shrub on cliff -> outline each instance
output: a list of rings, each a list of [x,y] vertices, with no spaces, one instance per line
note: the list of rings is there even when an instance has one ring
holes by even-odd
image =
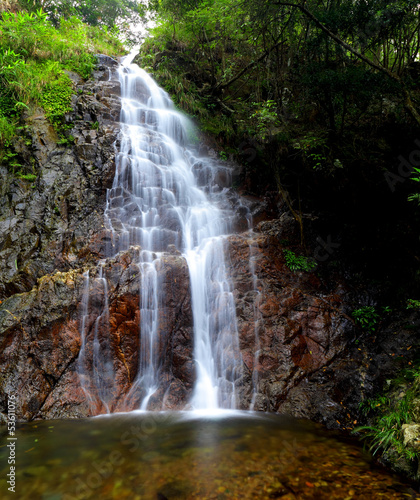
[[[11,157],[10,147],[22,110],[39,106],[44,107],[47,115],[55,126],[59,126],[64,115],[69,109],[73,87],[71,80],[65,75],[65,71],[72,71],[78,73],[84,78],[88,78],[96,64],[94,54],[99,52],[111,55],[121,54],[124,50],[115,30],[111,30],[105,26],[89,26],[76,17],[62,18],[57,27],[53,25],[45,12],[40,9],[35,12],[20,11],[15,13],[7,11],[0,14],[0,160],[6,160]]]
[[[397,470],[414,479],[419,480],[420,444],[420,364],[418,359],[416,363],[411,363],[409,367],[400,372],[394,380],[388,380],[384,391],[373,398],[365,401],[361,406],[362,411],[367,415],[370,424],[362,427],[356,428],[354,432],[361,432],[369,444],[370,450],[374,455],[380,452],[384,460],[389,463]]]

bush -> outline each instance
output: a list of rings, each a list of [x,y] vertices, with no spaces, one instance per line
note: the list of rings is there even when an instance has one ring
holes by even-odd
[[[312,259],[302,256],[297,255],[290,250],[284,248],[283,252],[285,257],[286,263],[289,269],[295,272],[300,271],[310,272],[314,270],[317,265]]]
[[[352,312],[352,316],[355,320],[356,324],[357,324],[365,331],[372,333],[376,330],[377,325],[379,321],[380,317],[376,310],[374,306],[365,306],[358,309],[356,309]]]
[[[409,309],[420,309],[420,301],[415,299],[408,299],[407,302],[406,308]]]
[[[418,423],[419,413],[420,364],[418,360],[408,368],[404,369],[396,379],[389,381],[387,388],[384,393],[363,402],[360,406],[361,411],[370,418],[370,425],[358,427],[353,432],[363,432],[363,438],[368,441],[370,450],[374,455],[381,452],[388,461],[414,478],[418,478],[417,463],[420,459],[420,451],[415,443],[404,442],[404,434],[403,425]]]
[[[0,13],[0,161],[5,161],[14,173],[20,166],[17,162],[12,143],[21,114],[24,109],[42,106],[45,110],[47,116],[58,131],[62,133],[63,116],[70,110],[71,98],[73,91],[73,83],[64,71],[69,70],[80,74],[82,78],[88,79],[95,65],[94,54],[99,52],[114,56],[124,52],[123,46],[117,37],[117,31],[98,26],[94,27],[88,26],[76,17],[61,20],[58,28],[52,25],[42,10],[30,13],[22,10],[18,13],[6,12]]]

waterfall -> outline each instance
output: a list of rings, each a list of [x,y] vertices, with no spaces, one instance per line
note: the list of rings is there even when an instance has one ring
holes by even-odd
[[[130,54],[118,69],[122,104],[119,144],[116,148],[116,171],[112,188],[108,190],[105,213],[106,227],[112,236],[107,257],[111,257],[134,246],[140,246],[138,266],[141,271],[139,286],[140,307],[140,347],[138,371],[129,395],[140,401],[140,409],[148,410],[150,400],[162,385],[158,355],[160,313],[165,303],[159,272],[161,260],[167,251],[175,249],[185,258],[189,269],[194,335],[195,384],[191,401],[187,402],[190,408],[197,409],[238,408],[237,385],[242,376],[242,361],[239,348],[235,306],[232,285],[225,259],[225,239],[231,233],[235,215],[227,198],[230,170],[218,162],[197,155],[188,137],[195,135],[192,121],[176,110],[167,93],[159,87],[147,73],[131,62],[135,54]],[[106,388],[112,373],[108,370],[104,375],[94,358],[100,354],[94,348],[92,366],[103,375],[96,382],[102,403],[107,409]],[[82,351],[85,356],[85,332],[82,332]],[[86,388],[87,371],[80,371]],[[85,310],[89,299],[85,297]]]
[[[260,305],[261,298],[261,294],[258,287],[258,278],[255,265],[255,260],[256,256],[254,254],[256,249],[254,245],[255,238],[252,238],[249,246],[250,248],[250,259],[249,261],[250,273],[252,277],[252,283],[255,296],[253,303],[254,334],[254,354],[252,376],[252,396],[249,410],[254,410],[259,389],[258,385],[259,381],[259,361],[261,345],[260,344],[260,332],[259,332],[261,320],[261,312],[258,306]],[[252,228],[252,222],[251,220],[248,227]],[[251,232],[254,236],[252,229]]]

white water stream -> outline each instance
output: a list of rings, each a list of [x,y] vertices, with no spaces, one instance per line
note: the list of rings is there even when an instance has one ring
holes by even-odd
[[[208,410],[220,408],[233,409],[237,407],[236,385],[242,374],[242,362],[239,347],[234,298],[225,260],[224,249],[224,238],[231,233],[234,214],[226,198],[226,179],[230,174],[230,170],[208,159],[196,157],[189,141],[189,134],[194,134],[194,127],[186,117],[177,111],[166,92],[161,89],[147,73],[132,62],[133,53],[124,60],[118,71],[122,92],[120,147],[116,151],[116,172],[112,189],[108,190],[105,217],[106,224],[113,236],[108,258],[136,244],[141,247],[139,266],[141,270],[140,295],[140,352],[138,374],[131,391],[138,391],[142,411],[148,409],[149,400],[161,386],[160,361],[158,355],[160,311],[165,301],[159,276],[160,260],[165,252],[175,247],[187,261],[189,269],[194,326],[194,357],[196,378],[192,399],[189,403],[192,408]],[[85,392],[87,374],[79,370]],[[106,396],[101,396],[102,401],[106,404]],[[112,379],[112,371],[105,376]]]

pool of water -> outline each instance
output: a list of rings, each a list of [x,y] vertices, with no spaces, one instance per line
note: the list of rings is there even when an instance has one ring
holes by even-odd
[[[212,416],[195,413],[142,413],[138,412],[78,420],[40,421],[19,425],[16,434],[15,493],[8,491],[9,484],[5,484],[11,466],[7,464],[11,448],[7,446],[7,436],[3,427],[0,454],[1,499],[37,500],[116,499],[120,500],[231,499],[380,499],[396,499],[419,498],[417,494],[397,477],[374,464],[357,443],[345,440],[315,424],[273,415],[243,412],[215,412]]]

